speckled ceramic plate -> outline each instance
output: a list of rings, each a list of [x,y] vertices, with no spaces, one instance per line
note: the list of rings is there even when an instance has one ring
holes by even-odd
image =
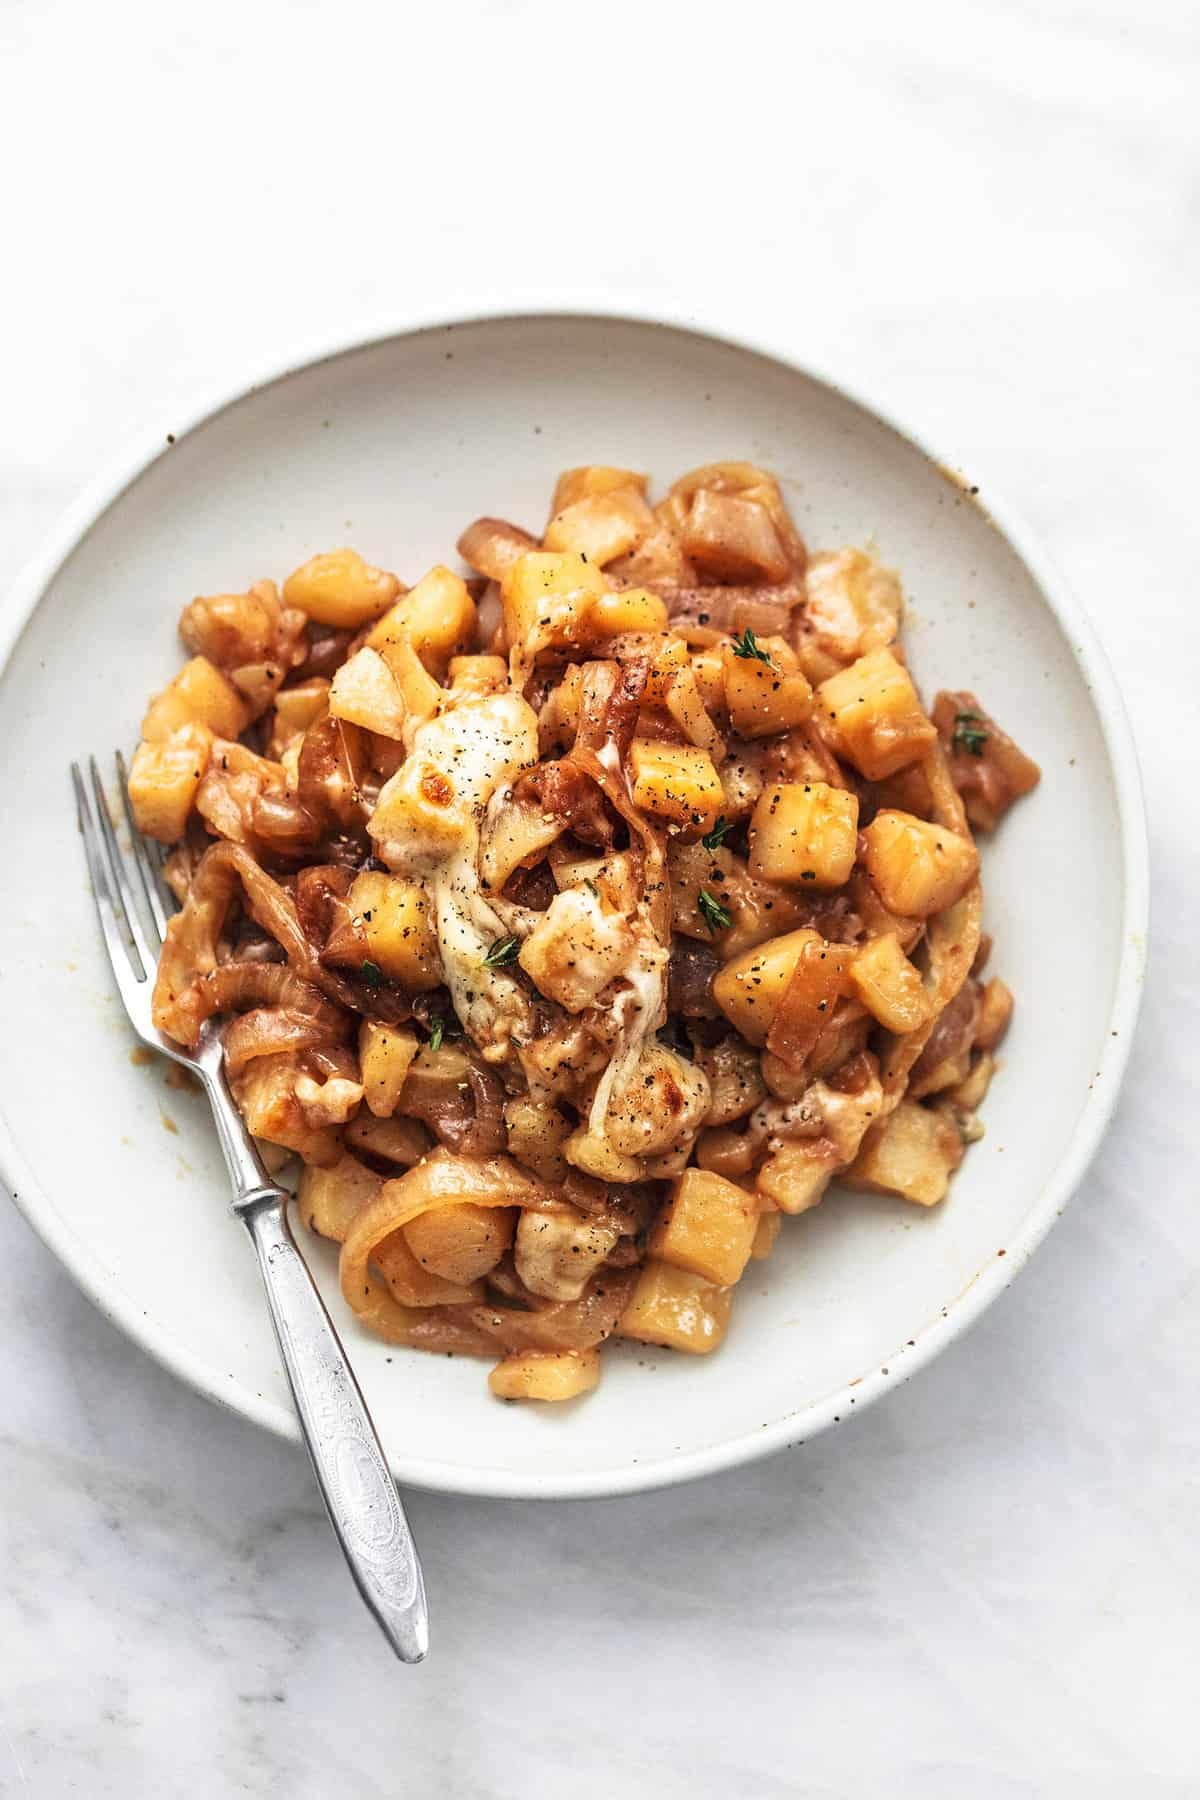
[[[99,1306],[188,1383],[276,1432],[298,1435],[248,1244],[227,1213],[225,1184],[204,1102],[169,1085],[163,1065],[138,1065],[98,940],[67,783],[67,757],[134,743],[144,701],[181,659],[174,624],[187,598],[283,574],[313,552],[345,541],[410,578],[451,551],[461,525],[484,511],[538,526],[557,470],[587,460],[641,466],[661,480],[716,457],[752,458],[778,471],[805,537],[819,547],[869,539],[902,573],[912,606],[907,642],[920,683],[974,688],[1045,770],[1043,784],[984,849],[986,924],[1019,1007],[986,1108],[987,1137],[970,1152],[946,1203],[927,1213],[897,1201],[839,1194],[788,1227],[771,1262],[749,1268],[722,1351],[702,1361],[616,1345],[597,1394],[565,1409],[504,1407],[489,1398],[481,1364],[396,1351],[362,1334],[343,1308],[328,1247],[309,1247],[399,1478],[432,1488],[493,1495],[610,1495],[700,1475],[803,1440],[910,1374],[966,1327],[1015,1275],[1077,1186],[1108,1119],[1127,1052],[1142,979],[1148,872],[1136,765],[1121,704],[1089,629],[1055,573],[986,489],[978,501],[928,450],[845,392],[777,354],[671,325],[620,318],[523,315],[430,326],[332,354],[259,385],[144,452],[83,501],[5,609],[0,706],[0,836],[13,862],[0,899],[0,1166],[23,1211]]]

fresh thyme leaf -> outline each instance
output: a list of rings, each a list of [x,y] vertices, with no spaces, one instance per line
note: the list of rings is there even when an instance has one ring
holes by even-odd
[[[498,967],[516,960],[520,949],[520,939],[513,935],[498,940],[493,944],[483,959],[484,967]]]
[[[711,931],[716,932],[726,929],[733,924],[732,914],[705,890],[701,890],[698,896],[698,907],[702,917]]]
[[[593,897],[600,898],[600,891],[597,884],[593,878],[584,878],[583,884]]]
[[[740,638],[735,637],[732,646],[734,655],[745,660],[758,660],[771,667],[771,657],[757,642],[754,632],[750,628],[746,628]]]
[[[444,1020],[440,1017],[435,1017],[430,1021],[428,1045],[431,1051],[438,1051],[442,1045],[445,1028]]]
[[[990,735],[984,726],[980,715],[970,712],[960,712],[955,715],[955,727],[952,738],[952,747],[962,749],[972,756],[981,757]]]
[[[368,960],[361,963],[360,972],[363,978],[371,989],[376,990],[381,987],[384,979],[383,972],[379,965],[372,961]]]
[[[721,845],[725,836],[733,828],[732,822],[721,815],[717,820],[712,830],[704,835],[701,840],[704,847],[711,851],[717,850]]]

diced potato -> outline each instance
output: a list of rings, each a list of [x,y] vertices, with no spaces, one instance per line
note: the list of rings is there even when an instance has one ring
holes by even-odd
[[[715,1285],[698,1274],[656,1261],[647,1261],[616,1328],[617,1335],[694,1354],[709,1354],[719,1346],[726,1332],[732,1301],[731,1290]]]
[[[204,656],[195,656],[185,664],[170,684],[153,699],[142,722],[141,738],[150,742],[162,742],[184,726],[195,724],[207,726],[218,738],[237,739],[248,723],[249,711],[238,691],[220,670]]]
[[[484,516],[468,525],[457,540],[457,548],[462,559],[490,581],[500,582],[508,568],[523,554],[537,548],[537,539],[524,529],[505,520]]]
[[[527,1400],[551,1402],[567,1401],[593,1390],[600,1380],[601,1360],[599,1350],[593,1347],[585,1350],[552,1352],[519,1352],[505,1357],[488,1375],[489,1388],[493,1395],[503,1400]]]
[[[750,1255],[759,1215],[753,1196],[733,1182],[706,1168],[687,1168],[677,1180],[648,1240],[647,1253],[670,1265],[693,1272],[722,1287],[731,1287],[740,1279]]]
[[[338,668],[333,677],[328,698],[329,711],[334,716],[389,738],[399,740],[403,737],[406,714],[402,693],[389,667],[377,651],[365,646]]]
[[[279,691],[275,697],[275,734],[285,742],[293,736],[305,732],[327,709],[331,681],[318,677]]]
[[[378,653],[391,672],[401,697],[406,715],[415,721],[424,721],[435,716],[443,695],[442,687],[429,673],[414,647],[407,628],[399,626],[371,653]]]
[[[767,508],[749,497],[699,488],[693,496],[680,538],[684,554],[708,577],[719,582],[778,583],[789,573],[790,559]]]
[[[997,1046],[1007,1031],[1012,1016],[1014,1004],[1012,992],[1000,978],[992,978],[985,985],[981,996],[980,1007],[974,1041],[977,1047],[990,1051]]]
[[[757,1051],[732,1032],[712,1046],[699,1043],[695,1046],[695,1060],[709,1078],[710,1100],[704,1123],[710,1127],[726,1126],[745,1116],[765,1097],[766,1090],[761,1071],[761,1060]]]
[[[852,947],[827,941],[818,933],[810,932],[807,940],[800,947],[789,983],[779,1002],[765,1042],[770,1053],[797,1069],[803,1066],[833,1018],[838,1002],[846,991],[848,971],[854,956]]]
[[[572,1130],[571,1121],[552,1103],[518,1095],[504,1104],[504,1117],[509,1153],[546,1183],[558,1184],[565,1180],[569,1167],[562,1149]]]
[[[405,1228],[400,1228],[384,1238],[372,1251],[371,1260],[395,1297],[404,1306],[425,1307],[446,1304],[463,1304],[482,1298],[482,1288],[449,1279],[426,1268],[419,1262],[408,1241]]]
[[[721,806],[724,792],[709,752],[692,745],[678,745],[646,738],[635,738],[630,748],[633,801],[642,811],[677,825],[689,827],[694,835],[712,829]]]
[[[896,636],[904,604],[898,575],[860,548],[849,547],[836,551],[814,553],[806,568],[805,628],[816,650],[832,664],[824,673],[832,673],[872,649],[891,643]]]
[[[605,494],[592,494],[578,499],[554,514],[547,527],[544,537],[545,548],[550,551],[572,551],[586,556],[589,561],[601,567],[632,550],[654,526],[654,517],[643,496],[634,489],[617,489]]]
[[[585,1009],[627,967],[633,951],[633,937],[623,915],[606,912],[598,895],[583,887],[559,891],[520,948],[519,963],[541,992],[574,1013]]]
[[[678,671],[668,683],[664,697],[665,710],[676,723],[685,738],[695,745],[705,750],[716,760],[722,756],[724,746],[713,720],[706,707],[693,669],[689,666]]]
[[[418,1037],[409,1027],[364,1020],[360,1026],[358,1042],[361,1078],[367,1107],[377,1118],[388,1118],[394,1113],[411,1064],[418,1051]]]
[[[763,1045],[802,957],[816,966],[840,971],[842,965],[832,952],[846,947],[829,945],[814,929],[802,928],[765,942],[729,960],[714,978],[712,992],[717,1004],[745,1039],[752,1044]],[[819,963],[823,955],[829,959],[824,966]]]
[[[375,1196],[384,1180],[352,1155],[343,1154],[331,1167],[318,1168],[306,1164],[302,1171],[297,1192],[297,1202],[301,1218],[308,1229],[324,1237],[343,1242],[353,1219]]]
[[[845,669],[823,681],[816,692],[816,710],[824,734],[836,752],[854,765],[868,780],[880,780],[927,755],[938,734],[923,710],[909,674],[889,650],[881,647],[869,652]]]
[[[130,766],[128,785],[129,796],[138,830],[164,843],[173,843],[183,836],[195,796],[207,768],[213,740],[211,731],[204,725],[194,724],[181,727],[167,739],[140,743]]]
[[[585,465],[563,471],[558,478],[554,492],[551,511],[553,515],[587,497],[629,489],[644,497],[648,484],[646,475],[618,467],[603,465]]]
[[[417,1216],[403,1230],[409,1247],[423,1268],[449,1281],[467,1285],[491,1272],[512,1243],[516,1221],[516,1209],[479,1206],[468,1201],[434,1208]]]
[[[722,671],[724,698],[733,728],[740,736],[751,739],[785,731],[806,721],[812,707],[812,688],[800,670],[794,652],[782,637],[768,636],[758,642],[758,648],[770,658],[769,663],[756,656],[741,655],[728,643],[722,649]]]
[[[797,1140],[783,1143],[779,1149],[769,1155],[757,1172],[756,1187],[760,1196],[782,1214],[796,1215],[811,1209],[819,1204],[832,1178],[836,1164],[828,1145],[818,1140]]]
[[[691,664],[702,700],[710,715],[721,715],[726,709],[723,653],[719,645],[711,648],[694,651],[691,656]]]
[[[508,686],[508,668],[504,657],[488,654],[467,654],[452,657],[449,664],[448,675],[449,686],[458,693],[484,694],[501,691]]]
[[[441,984],[442,976],[437,937],[425,892],[419,883],[385,873],[367,871],[356,877],[348,895],[349,910],[362,924],[368,947],[368,958],[387,976],[400,982],[409,992],[426,992]]]
[[[345,1143],[358,1152],[395,1164],[401,1168],[408,1168],[420,1161],[430,1150],[430,1137],[418,1120],[395,1116],[381,1119],[368,1111],[360,1111],[344,1128],[343,1136]]]
[[[617,1229],[567,1204],[551,1209],[522,1209],[516,1233],[514,1262],[517,1274],[531,1292],[553,1301],[566,1302],[578,1299],[595,1271],[606,1261],[617,1243]]]
[[[963,1081],[945,1091],[944,1097],[954,1108],[971,1113],[980,1106],[985,1098],[996,1069],[996,1062],[990,1052],[984,1051],[973,1058],[966,1076]]]
[[[726,1127],[708,1127],[700,1133],[695,1146],[695,1159],[699,1168],[730,1179],[749,1173],[755,1162],[757,1151],[754,1143],[746,1134]]]
[[[629,632],[663,633],[668,629],[669,616],[666,604],[660,597],[643,588],[629,588],[624,590],[605,592],[596,600],[588,615],[588,629],[591,636],[607,640]]]
[[[859,806],[856,794],[816,781],[807,783],[774,784],[764,788],[756,804],[749,829],[749,868],[756,878],[821,889],[839,888],[849,879],[855,860]]]
[[[390,664],[389,646],[408,640],[425,668],[439,676],[444,673],[451,658],[470,649],[475,634],[476,606],[462,579],[443,565],[435,565],[410,591],[403,595],[377,623],[367,639],[368,646],[380,652]]]
[[[566,646],[579,642],[597,601],[607,590],[603,575],[598,567],[573,552],[529,552],[513,564],[502,582],[502,607],[506,634],[509,646]]]
[[[950,1177],[963,1158],[963,1145],[959,1132],[947,1117],[906,1097],[886,1119],[868,1131],[856,1159],[842,1178],[848,1185],[871,1192],[892,1193],[920,1205],[931,1206],[942,1200],[948,1190]]]
[[[864,863],[884,905],[894,913],[922,919],[947,908],[959,899],[979,871],[978,851],[970,839],[907,813],[886,809],[879,812],[864,832]]]
[[[399,594],[401,585],[394,575],[369,565],[355,550],[344,548],[315,556],[291,574],[284,583],[283,594],[286,603],[303,611],[309,618],[331,627],[355,630],[384,614]]]
[[[890,1031],[901,1034],[913,1031],[929,1020],[932,1004],[919,972],[904,953],[897,936],[889,933],[869,940],[857,953],[849,971],[853,991],[875,1019]]]
[[[758,1261],[767,1260],[772,1253],[781,1230],[783,1217],[782,1212],[767,1212],[759,1215],[754,1241],[751,1250],[751,1260]]]

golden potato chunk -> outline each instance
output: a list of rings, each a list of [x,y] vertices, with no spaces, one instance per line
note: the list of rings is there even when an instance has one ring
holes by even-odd
[[[355,630],[384,614],[400,592],[401,584],[394,575],[370,565],[353,549],[342,548],[315,556],[291,574],[284,583],[283,596],[287,604],[298,608],[315,621],[336,628]]]
[[[732,1287],[740,1278],[749,1259],[757,1227],[758,1209],[753,1196],[733,1182],[708,1169],[688,1168],[679,1176],[647,1242],[648,1253],[663,1262],[698,1274],[722,1287]]]
[[[616,1329],[616,1335],[693,1354],[709,1354],[719,1346],[727,1329],[732,1299],[732,1291],[716,1285],[696,1273],[651,1260],[645,1264]]]
[[[141,737],[148,742],[162,742],[184,726],[196,724],[207,726],[218,738],[237,739],[249,721],[249,711],[239,692],[220,670],[204,656],[195,656],[186,663],[169,685],[152,700],[142,722]]]
[[[493,1395],[504,1400],[528,1400],[548,1402],[561,1402],[575,1398],[594,1389],[600,1380],[601,1362],[599,1349],[591,1348],[585,1350],[553,1352],[519,1352],[505,1357],[488,1375],[489,1388]]]
[[[352,1220],[380,1189],[383,1179],[352,1155],[344,1154],[330,1166],[319,1168],[306,1164],[302,1171],[297,1192],[297,1202],[301,1219],[309,1230],[337,1242],[343,1242]]]
[[[409,1027],[364,1020],[360,1026],[358,1042],[361,1078],[367,1107],[377,1118],[388,1118],[394,1113],[410,1066],[418,1051],[418,1037]]]
[[[551,509],[552,516],[584,498],[630,489],[644,498],[648,484],[648,476],[630,470],[606,465],[585,465],[565,470],[559,475],[554,491]]]
[[[957,1129],[946,1116],[905,1097],[888,1117],[868,1131],[857,1156],[842,1179],[850,1186],[871,1192],[896,1194],[916,1204],[931,1206],[942,1200],[948,1190],[950,1177],[963,1158],[963,1142]]]
[[[630,748],[633,801],[642,811],[676,825],[689,827],[694,834],[712,829],[723,801],[723,788],[709,752],[694,745],[678,745],[655,739],[635,738]]]
[[[919,972],[905,954],[896,935],[890,933],[869,940],[857,953],[849,971],[851,985],[857,997],[879,1023],[894,1033],[909,1033],[929,1021],[932,1003]]]
[[[419,1215],[402,1229],[409,1247],[423,1269],[450,1281],[466,1286],[492,1271],[513,1242],[516,1209],[478,1206],[467,1201],[433,1208]]]
[[[802,928],[765,942],[731,959],[713,978],[712,994],[722,1011],[747,1041],[758,1046],[764,1045],[780,1004],[804,955],[818,963],[821,956],[844,946],[831,946],[814,929]],[[841,965],[835,957],[827,966],[838,969],[840,978]]]
[[[553,646],[563,647],[579,642],[597,600],[605,591],[605,580],[599,568],[574,552],[531,552],[519,558],[506,573],[502,585],[502,610],[508,646],[524,646],[530,649]]]
[[[979,859],[975,845],[968,838],[907,813],[884,808],[864,831],[864,863],[883,903],[891,912],[911,918],[924,918],[946,909],[960,897],[978,873]]]
[[[588,561],[600,567],[631,551],[654,526],[654,516],[642,495],[633,489],[616,489],[604,494],[593,494],[582,497],[554,514],[543,537],[547,551],[572,551],[585,556]]]
[[[426,669],[441,677],[452,657],[470,649],[475,634],[476,606],[462,579],[443,565],[436,565],[410,590],[401,596],[372,629],[366,643],[391,663],[394,646],[408,641]]]
[[[881,780],[925,756],[937,738],[936,729],[924,712],[909,674],[890,651],[881,647],[867,653],[847,668],[826,679],[816,690],[816,713],[824,734],[837,754],[851,762],[868,780]]]
[[[767,1260],[772,1253],[781,1230],[783,1214],[779,1212],[760,1213],[751,1252],[751,1260],[758,1261]]]
[[[421,1161],[430,1148],[429,1134],[418,1120],[396,1116],[383,1118],[361,1111],[344,1128],[343,1136],[346,1144],[363,1153],[408,1168]]]
[[[376,650],[364,646],[334,673],[328,696],[328,709],[332,715],[389,738],[399,740],[403,737],[406,709],[400,689],[388,665]]]
[[[856,794],[815,780],[807,783],[774,784],[764,788],[755,806],[749,830],[749,865],[751,874],[759,879],[823,889],[839,888],[849,879],[855,860],[859,806]]]
[[[904,605],[898,575],[861,549],[849,546],[837,551],[816,553],[810,558],[805,574],[806,598],[803,619],[812,654],[824,659],[824,674],[830,674],[871,650],[889,644],[895,639]]]
[[[708,577],[718,582],[779,583],[789,574],[790,560],[767,507],[747,497],[700,488],[694,493],[681,534],[681,546],[685,555]]]
[[[385,873],[368,871],[356,876],[348,897],[349,910],[361,923],[366,938],[369,960],[386,976],[396,980],[411,992],[426,992],[441,984],[442,976],[437,937],[426,894],[419,883]]]
[[[635,588],[601,593],[588,613],[588,631],[593,637],[607,640],[630,632],[661,633],[668,629],[669,617],[666,602],[644,588]],[[680,646],[686,661],[686,646]]]
[[[808,718],[812,704],[812,688],[800,670],[794,653],[783,638],[771,636],[752,642],[761,655],[751,652],[744,639],[753,637],[748,633],[735,645],[726,644],[722,651],[722,680],[724,700],[734,730],[742,737],[751,739],[786,731]]]
[[[792,1216],[808,1211],[820,1203],[835,1171],[836,1158],[829,1145],[821,1140],[798,1140],[784,1143],[768,1156],[757,1172],[756,1188],[764,1203],[776,1207],[780,1213]]]
[[[131,763],[128,784],[129,796],[138,830],[164,843],[173,843],[183,836],[195,797],[207,768],[213,740],[212,732],[202,724],[185,725],[164,740],[140,743]]]

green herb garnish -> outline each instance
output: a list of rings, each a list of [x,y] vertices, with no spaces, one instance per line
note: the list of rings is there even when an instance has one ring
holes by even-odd
[[[745,660],[758,660],[771,667],[771,657],[757,642],[754,632],[750,628],[746,628],[740,638],[735,637],[732,646],[734,655]]]
[[[433,1017],[429,1024],[429,1035],[428,1046],[430,1050],[435,1052],[441,1049],[445,1027],[444,1020],[440,1017]]]
[[[709,893],[705,890],[701,890],[698,896],[698,907],[703,920],[711,931],[716,932],[726,929],[733,924],[732,914]]]
[[[589,877],[584,877],[583,884],[593,897],[598,899],[600,896],[600,890],[595,880]]]
[[[703,846],[710,851],[716,851],[721,845],[724,838],[733,827],[733,822],[720,815],[717,820],[712,830],[704,835],[701,840]]]
[[[977,758],[982,756],[989,737],[980,715],[970,712],[960,712],[955,715],[955,727],[952,738],[952,747],[960,749]]]
[[[513,935],[497,940],[492,946],[482,960],[485,967],[498,967],[516,960],[520,949],[520,939]]]
[[[377,990],[382,986],[384,978],[383,971],[377,963],[367,960],[362,963],[360,967],[361,976],[372,990]]]

